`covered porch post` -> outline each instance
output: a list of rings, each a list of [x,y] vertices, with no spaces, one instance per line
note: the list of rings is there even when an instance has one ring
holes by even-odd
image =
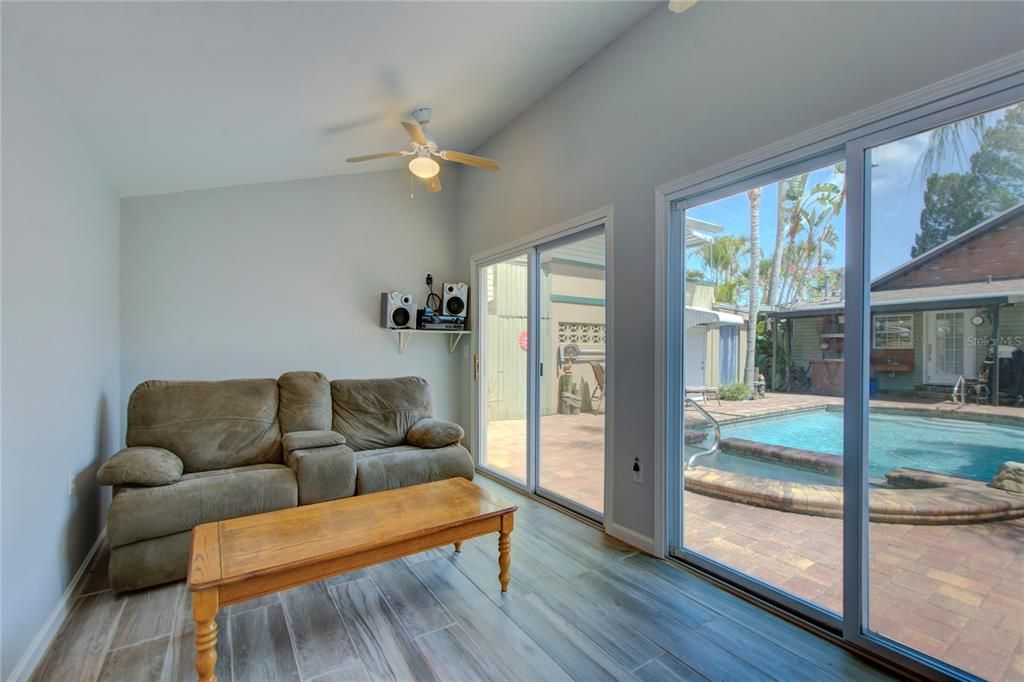
[[[994,406],[999,406],[1000,397],[999,393],[1000,381],[1000,304],[995,304],[992,308],[992,315],[994,350],[994,363],[992,375],[993,387],[992,393]]]

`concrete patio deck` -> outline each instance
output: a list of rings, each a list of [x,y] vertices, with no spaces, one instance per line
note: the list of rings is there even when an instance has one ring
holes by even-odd
[[[881,634],[990,680],[1022,680],[1024,673],[1024,520],[965,525],[931,526],[871,523],[871,628]],[[685,499],[685,542],[687,547],[832,611],[842,610],[842,520],[774,510],[692,494]],[[582,414],[577,416],[555,415],[541,418],[542,450],[541,483],[549,489],[601,511],[603,479],[603,415]],[[757,401],[710,403],[704,407],[721,422],[842,404],[840,398],[776,393]],[[492,422],[489,426],[488,457],[490,465],[521,479],[525,474],[525,421]],[[947,402],[877,400],[872,407],[958,411],[964,416],[981,413],[1019,419],[1024,413],[1020,408],[967,405],[961,409]]]

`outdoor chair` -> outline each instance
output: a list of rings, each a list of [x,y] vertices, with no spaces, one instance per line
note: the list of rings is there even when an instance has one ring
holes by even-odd
[[[712,398],[716,400],[719,406],[721,405],[719,391],[719,387],[713,386],[685,386],[685,393],[687,396],[699,394],[706,403]]]
[[[588,361],[594,374],[596,385],[590,397],[591,405],[594,412],[598,412],[603,402],[603,398],[605,393],[605,373],[603,365],[599,362],[595,361]]]

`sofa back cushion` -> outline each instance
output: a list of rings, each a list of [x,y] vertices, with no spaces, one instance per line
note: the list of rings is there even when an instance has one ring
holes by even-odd
[[[332,426],[331,389],[327,378],[320,372],[302,371],[284,373],[278,380],[280,395],[279,418],[282,433],[306,431],[330,431]]]
[[[333,429],[346,437],[348,446],[357,451],[391,447],[402,444],[409,428],[421,419],[433,416],[432,398],[427,380],[417,377],[401,377],[399,378],[363,380],[335,380],[330,383],[333,414]]]
[[[274,379],[246,379],[223,381],[148,381],[139,385],[131,395],[128,407],[127,445],[158,447],[170,450],[182,460],[186,473],[221,469],[281,461],[280,430],[278,420],[278,382]]]

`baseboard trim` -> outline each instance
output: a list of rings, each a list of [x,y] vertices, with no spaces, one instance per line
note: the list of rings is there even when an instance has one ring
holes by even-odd
[[[643,551],[654,556],[660,556],[656,549],[655,541],[652,537],[643,535],[635,531],[615,523],[608,523],[606,519],[605,528],[606,533]]]
[[[87,571],[105,541],[107,527],[104,527],[80,566],[43,625],[37,633],[7,679],[7,682],[23,682],[27,681],[51,643],[68,614],[74,600],[78,595]]]

